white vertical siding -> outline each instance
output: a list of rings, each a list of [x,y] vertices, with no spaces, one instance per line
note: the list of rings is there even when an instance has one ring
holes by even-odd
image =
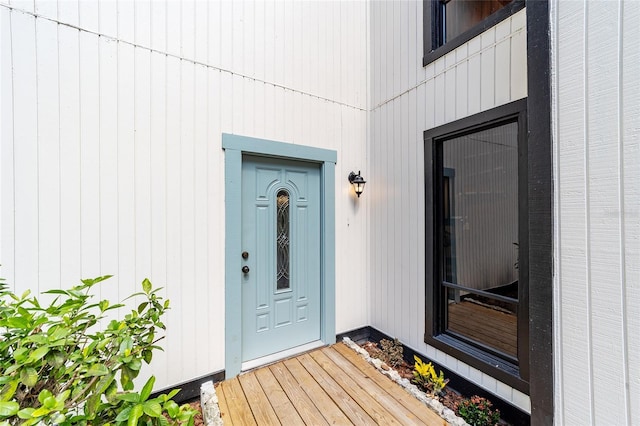
[[[1,120],[0,273],[17,290],[29,288],[36,292],[77,283],[80,278],[112,273],[116,276],[102,285],[100,297],[118,300],[136,291],[142,278],[149,277],[173,303],[167,318],[167,336],[151,367],[161,388],[224,368],[224,157],[220,135],[225,132],[337,150],[336,193],[337,331],[345,331],[368,324],[367,285],[367,194],[357,201],[347,181],[348,171],[361,169],[368,179],[366,144],[367,5],[363,2],[287,2],[63,1],[1,2],[0,7]]]
[[[0,255],[2,259],[2,265],[14,265],[15,254],[13,242],[15,234],[14,220],[12,211],[14,203],[13,195],[14,189],[13,179],[5,179],[4,176],[13,176],[14,171],[13,120],[13,87],[12,80],[5,75],[14,67],[11,55],[3,53],[0,57],[0,110],[3,114],[0,119],[0,136],[1,140],[0,151],[0,205]],[[0,52],[11,52],[11,27],[10,10],[0,7]]]
[[[61,188],[59,179],[51,179],[50,176],[60,176],[60,139],[59,130],[60,108],[59,97],[58,34],[56,26],[53,22],[45,22],[39,29],[37,36],[37,64],[38,109],[37,113],[38,121],[38,163],[40,169],[38,187],[38,209],[39,249],[40,275],[48,277],[60,277],[61,266],[60,255],[61,231],[59,226],[61,218],[60,199]],[[1,140],[7,140],[3,134]],[[12,81],[6,77],[7,82]]]
[[[424,343],[425,304],[425,256],[432,257],[431,242],[425,241],[424,156],[423,131],[527,96],[525,9],[423,68],[422,2],[409,1],[377,1],[370,4],[371,43],[370,145],[369,149],[370,179],[372,190],[370,194],[371,325],[395,337],[524,410],[529,412],[530,404],[528,396],[497,381],[493,378]]]
[[[236,74],[362,108],[366,100],[367,91],[366,80],[367,2],[340,1],[330,2],[320,0],[303,2],[283,1],[224,0],[211,2],[178,2],[169,0],[147,1],[101,1],[98,8],[94,0],[54,2],[49,0],[0,1],[0,3],[57,22],[109,37],[140,47],[183,58],[232,72]]]
[[[14,163],[14,177],[16,184],[22,189],[13,191],[13,200],[15,204],[14,225],[16,229],[16,234],[14,250],[15,255],[14,262],[16,269],[23,271],[21,279],[30,283],[36,283],[38,279],[38,272],[29,266],[34,263],[38,263],[38,221],[36,216],[28,213],[38,211],[38,153],[37,127],[33,125],[27,127],[15,126],[14,131],[14,136],[19,143],[14,143],[13,147]],[[14,123],[22,121],[29,121],[37,116],[36,51],[36,30],[34,22],[27,17],[23,16],[10,23],[16,37],[24,40],[25,46],[24,54],[19,56],[14,55],[13,66],[13,72],[23,77],[20,82],[13,87],[13,97]]]
[[[115,237],[118,231],[118,147],[118,128],[116,124],[118,115],[118,98],[117,94],[118,80],[118,44],[104,37],[99,40],[98,48],[100,61],[99,103],[99,132],[100,150],[99,157],[100,185],[99,189],[100,199],[100,235],[99,239],[100,253],[100,272],[114,274],[119,279],[118,268],[119,264],[118,241]],[[101,287],[101,297],[111,300],[119,300],[127,295],[121,295],[115,281]],[[70,281],[65,281],[65,285],[78,278],[72,276]],[[153,271],[152,277],[161,277]],[[60,205],[65,205],[61,199]]]
[[[621,280],[625,283],[623,295],[623,315],[625,343],[625,357],[623,366],[629,391],[626,396],[628,407],[628,419],[640,419],[640,332],[640,258],[640,73],[640,52],[637,41],[640,40],[640,26],[636,25],[640,20],[640,8],[638,4],[628,6],[621,4],[622,17],[620,25],[624,30],[623,36],[620,40],[622,61],[620,96],[618,108],[621,115],[619,157],[621,172],[618,186],[621,197],[622,220],[621,258]]]
[[[640,301],[640,131],[640,53],[637,42],[639,38],[640,4],[635,2],[553,2],[551,21],[553,29],[553,119],[555,136],[556,222],[556,321],[554,346],[556,355],[555,419],[558,424],[634,424],[640,417]]]

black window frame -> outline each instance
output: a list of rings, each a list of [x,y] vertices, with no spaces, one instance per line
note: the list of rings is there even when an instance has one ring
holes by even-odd
[[[423,67],[455,49],[490,28],[519,11],[525,7],[525,0],[515,0],[486,18],[475,26],[451,40],[445,43],[443,39],[443,2],[440,0],[423,0]]]
[[[424,132],[425,154],[425,232],[425,241],[434,243],[424,251],[426,255],[426,309],[424,342],[449,354],[475,368],[525,393],[529,393],[529,245],[528,160],[527,119],[527,98],[520,100],[431,129]],[[505,124],[510,122],[518,122],[518,198],[519,242],[518,339],[518,354],[516,362],[500,356],[466,340],[458,338],[451,333],[446,333],[444,327],[444,312],[446,301],[443,297],[442,286],[442,235],[443,231],[440,204],[442,193],[442,183],[438,176],[442,168],[438,153],[440,145],[446,140]]]

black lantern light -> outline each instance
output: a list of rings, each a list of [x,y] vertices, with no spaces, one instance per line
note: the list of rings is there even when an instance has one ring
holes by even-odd
[[[363,191],[366,182],[360,174],[360,170],[357,175],[353,171],[349,174],[348,178],[349,182],[353,185],[356,193],[358,197],[359,198]]]

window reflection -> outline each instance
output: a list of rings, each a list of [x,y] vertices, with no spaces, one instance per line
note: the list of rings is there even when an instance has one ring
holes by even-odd
[[[494,13],[501,9],[511,2],[511,0],[448,0],[442,1],[444,10],[444,26],[443,30],[445,43],[472,28]]]
[[[511,356],[517,357],[517,321],[518,275],[517,263],[518,225],[518,124],[514,122],[448,140],[442,142],[442,256],[443,282],[447,305],[447,330]]]

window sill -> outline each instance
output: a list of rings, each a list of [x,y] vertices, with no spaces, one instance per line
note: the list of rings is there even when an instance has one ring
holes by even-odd
[[[445,334],[441,334],[436,336],[425,335],[424,342],[479,370],[525,394],[529,394],[529,383],[521,378],[518,366],[495,356],[489,354],[473,346],[459,340],[452,336]]]

